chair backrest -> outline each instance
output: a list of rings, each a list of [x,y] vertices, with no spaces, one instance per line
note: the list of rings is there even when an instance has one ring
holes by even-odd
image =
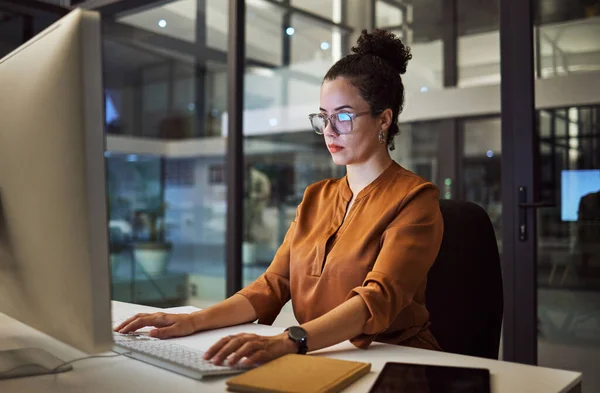
[[[486,212],[475,203],[452,200],[440,200],[440,206],[444,222],[444,234],[442,244],[437,258],[429,273],[426,294],[426,304],[430,314],[432,332],[444,351],[454,353],[494,359],[498,358],[503,311],[503,289],[500,259],[493,226]]]

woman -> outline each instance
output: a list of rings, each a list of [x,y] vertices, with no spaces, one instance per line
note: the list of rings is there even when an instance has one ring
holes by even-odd
[[[440,349],[429,329],[429,315],[424,303],[427,274],[437,255],[443,234],[443,224],[439,206],[439,191],[435,186],[401,167],[391,159],[388,149],[393,149],[393,138],[399,131],[396,120],[403,107],[404,89],[401,77],[411,56],[409,49],[391,33],[376,30],[371,34],[363,31],[353,52],[333,65],[324,78],[320,95],[320,113],[309,116],[314,130],[322,135],[335,163],[346,166],[347,174],[344,178],[319,182],[308,187],[286,236],[267,271],[253,283],[228,299],[210,308],[188,315],[140,314],[124,322],[114,330],[127,333],[148,325],[158,327],[149,333],[155,337],[164,338],[188,335],[195,332],[256,321],[271,325],[287,300],[292,300],[295,316],[301,325],[274,337],[243,334],[223,338],[207,351],[206,358],[217,364],[227,363],[247,366],[266,362],[289,353],[303,353],[327,347],[348,340],[361,349],[375,341],[436,350]]]

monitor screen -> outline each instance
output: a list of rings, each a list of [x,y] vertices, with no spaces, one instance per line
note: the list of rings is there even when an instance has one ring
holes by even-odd
[[[579,203],[582,197],[590,193],[600,191],[600,170],[563,170],[561,178],[562,184],[561,221],[577,221]]]
[[[106,124],[110,124],[118,121],[120,116],[118,112],[114,101],[113,94],[107,91],[105,93],[105,118]]]

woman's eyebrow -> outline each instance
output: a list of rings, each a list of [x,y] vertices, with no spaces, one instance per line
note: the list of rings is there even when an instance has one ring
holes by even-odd
[[[343,105],[338,107],[337,108],[336,106],[335,111],[338,111],[342,109],[355,109],[352,106],[348,105]],[[319,108],[321,112],[326,112],[328,111],[323,108]]]

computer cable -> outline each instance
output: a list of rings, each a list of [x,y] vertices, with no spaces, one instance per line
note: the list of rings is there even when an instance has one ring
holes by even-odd
[[[125,355],[130,354],[130,352],[126,352],[124,353],[115,353],[111,355],[95,355],[78,358],[63,363],[48,371],[48,374],[53,374],[57,373],[60,369],[64,367],[72,364],[78,362],[91,359],[100,358],[110,358],[119,357]],[[39,366],[38,364],[32,363],[27,364],[23,364],[4,371],[0,372],[0,380],[3,379],[6,375],[11,373],[21,368],[33,366]]]

